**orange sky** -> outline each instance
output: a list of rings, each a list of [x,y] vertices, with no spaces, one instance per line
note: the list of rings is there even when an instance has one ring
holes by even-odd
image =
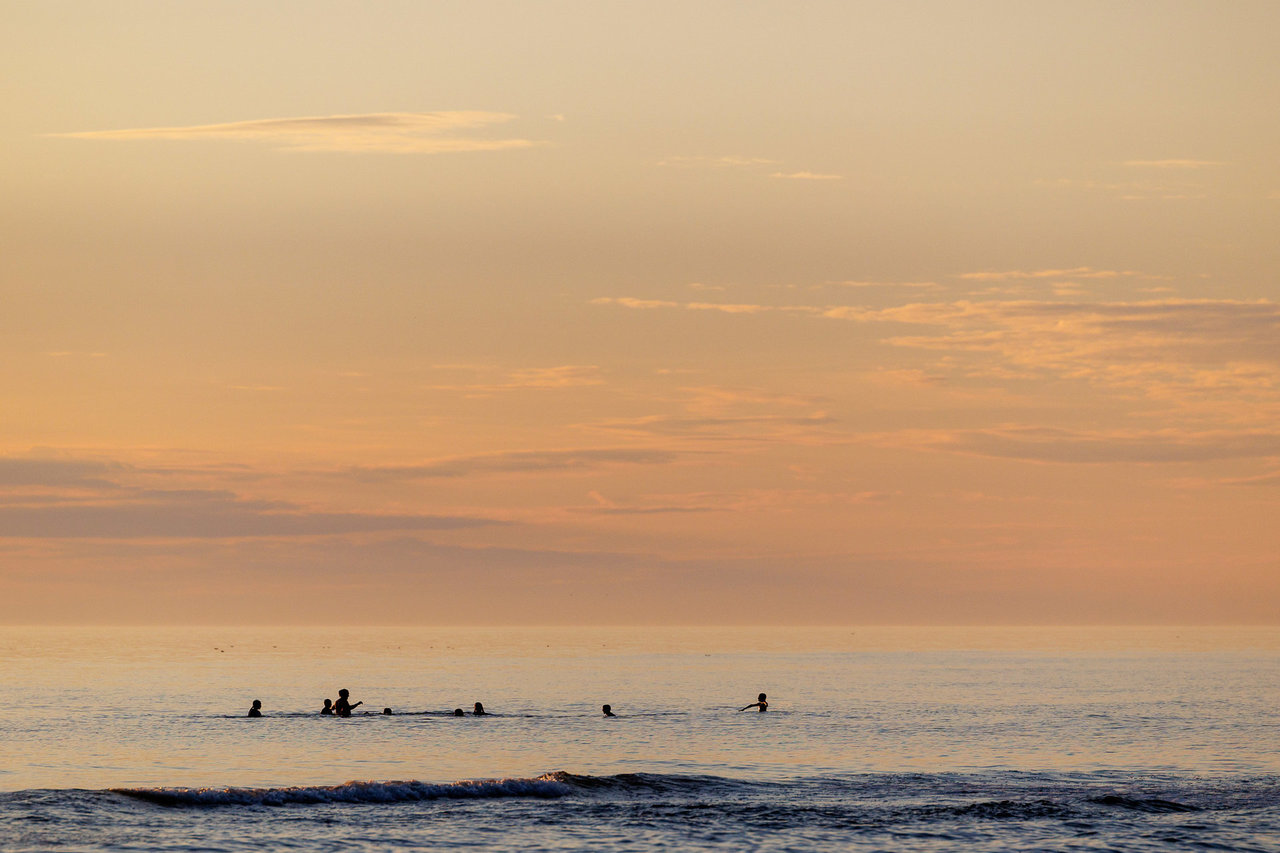
[[[0,360],[0,622],[581,623],[1275,623],[1280,617],[1280,118],[1276,4],[780,3],[45,3],[0,7]]]

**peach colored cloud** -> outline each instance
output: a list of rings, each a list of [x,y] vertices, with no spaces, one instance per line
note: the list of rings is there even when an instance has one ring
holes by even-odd
[[[985,429],[957,430],[909,430],[869,437],[868,441],[879,445],[949,452],[977,456],[1063,463],[1190,463],[1240,459],[1267,458],[1280,455],[1280,431],[1270,430],[1249,431],[1164,429],[1158,430],[1077,430],[1053,427],[1015,424]]]
[[[959,279],[985,281],[997,281],[1035,279],[1108,279],[1127,277],[1150,278],[1154,277],[1135,270],[1119,270],[1097,269],[1086,266],[1072,268],[1058,269],[986,271],[963,273],[957,276]]]
[[[521,138],[496,138],[469,134],[516,119],[513,114],[478,111],[445,111],[424,113],[385,113],[261,119],[217,124],[72,132],[51,135],[63,138],[99,140],[223,140],[259,142],[287,151],[416,153],[425,154],[473,151],[491,151],[532,147],[542,142]]]
[[[533,451],[514,451],[451,457],[413,464],[357,467],[336,475],[374,482],[459,477],[490,474],[582,471],[617,465],[662,465],[677,461],[681,455],[675,451],[628,448],[589,448],[583,449]]]

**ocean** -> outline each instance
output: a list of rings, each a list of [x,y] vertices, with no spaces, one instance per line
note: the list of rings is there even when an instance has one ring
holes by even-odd
[[[0,677],[6,700],[0,719],[0,851],[559,850],[1280,850],[1280,628],[22,628],[0,628]],[[321,702],[344,687],[362,704],[350,720],[320,716]],[[769,712],[738,710],[767,692]],[[263,718],[245,717],[253,698],[263,701]],[[490,714],[452,716],[480,701]]]

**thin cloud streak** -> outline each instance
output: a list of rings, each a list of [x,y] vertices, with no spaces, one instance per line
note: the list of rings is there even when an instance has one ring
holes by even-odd
[[[704,440],[775,440],[784,436],[798,440],[798,433],[834,424],[836,420],[822,411],[809,416],[791,417],[772,415],[757,415],[710,417],[687,417],[656,415],[637,418],[603,421],[586,425],[591,429],[609,432],[651,436],[676,437]]]
[[[872,442],[879,445],[948,452],[966,455],[1051,463],[1097,464],[1122,463],[1148,464],[1209,462],[1235,459],[1266,458],[1280,455],[1280,433],[1265,431],[1236,432],[1224,431],[1133,430],[1083,431],[1049,427],[1013,425],[999,428],[976,430],[905,431],[873,438]]]
[[[1217,167],[1228,165],[1225,162],[1193,159],[1162,159],[1160,160],[1134,160],[1124,161],[1123,165],[1131,167],[1167,169],[1197,169]]]
[[[533,147],[544,142],[520,138],[492,138],[458,135],[513,121],[517,116],[506,113],[475,111],[445,111],[425,113],[383,113],[265,119],[202,125],[141,128],[50,134],[59,138],[102,140],[229,140],[268,143],[278,150],[320,152],[370,152],[427,154],[475,151],[491,151]]]
[[[685,310],[745,315],[773,312],[812,313],[820,313],[823,309],[811,306],[777,306],[749,303],[680,302],[665,300],[649,300],[630,297],[599,297],[589,301],[594,305],[616,305],[627,308],[644,310],[673,308]]]
[[[364,467],[349,469],[350,474],[363,481],[407,480],[437,478],[446,478],[509,473],[537,473],[593,470],[611,465],[665,465],[676,461],[683,455],[674,451],[608,448],[600,449],[545,451],[522,451],[454,457],[415,465]]]
[[[605,380],[599,375],[601,368],[596,365],[562,365],[548,368],[522,368],[510,371],[504,381],[486,383],[482,382],[448,385],[443,384],[427,386],[430,390],[450,390],[481,394],[525,390],[557,390],[605,385]]]
[[[785,172],[780,171],[769,174],[771,178],[796,180],[817,181],[836,181],[845,179],[843,175],[826,173],[817,173],[809,171]]]
[[[111,504],[66,504],[55,506],[0,506],[0,538],[37,539],[96,538],[109,539],[163,538],[194,539],[318,536],[359,533],[454,530],[501,524],[494,519],[427,515],[305,511],[287,504],[229,499],[220,492],[202,496],[170,495],[167,499],[123,502]]]
[[[1115,270],[1099,269],[1083,266],[1068,269],[1013,270],[1001,271],[987,271],[963,273],[956,277],[964,280],[995,281],[1037,279],[1110,279],[1126,277],[1157,278],[1134,270]]]
[[[126,466],[117,463],[78,459],[61,459],[30,457],[0,457],[0,488],[18,486],[98,488],[116,488],[116,484],[105,478],[125,470]]]

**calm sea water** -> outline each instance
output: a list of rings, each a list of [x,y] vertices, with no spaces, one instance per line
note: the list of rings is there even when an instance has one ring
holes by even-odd
[[[0,671],[7,707],[0,719],[0,850],[388,850],[469,846],[497,850],[646,849],[1065,850],[1280,849],[1280,630],[1276,629],[56,629],[0,628]],[[350,720],[320,717],[320,702],[345,687],[364,704]],[[447,712],[482,701],[492,716],[455,718]],[[769,713],[736,710],[767,691]],[[262,699],[265,718],[244,717],[253,698]],[[618,717],[601,717],[601,704],[611,703]]]

